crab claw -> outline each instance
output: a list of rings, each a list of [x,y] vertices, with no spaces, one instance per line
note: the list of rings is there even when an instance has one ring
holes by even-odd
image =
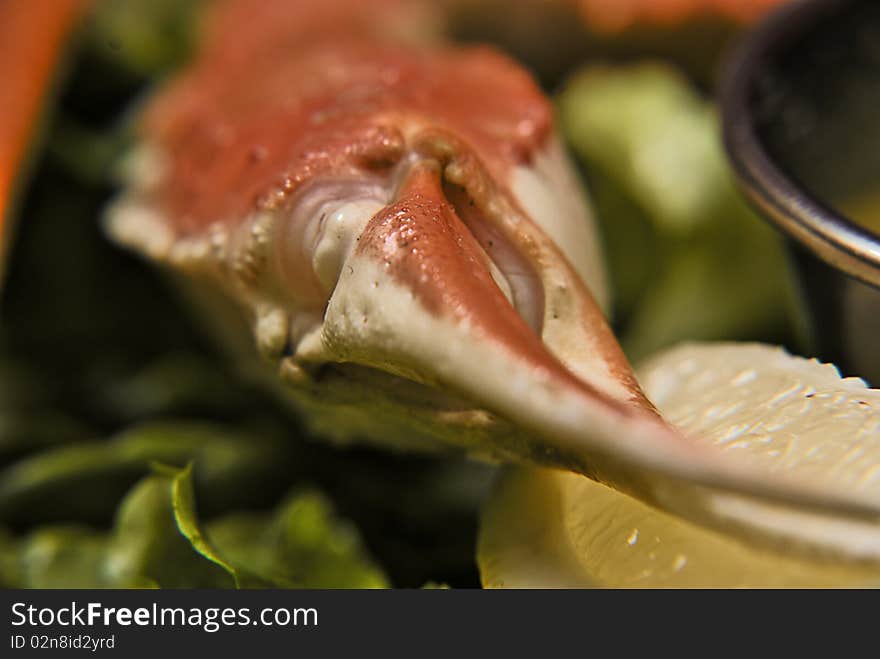
[[[252,320],[257,346],[317,430],[339,439],[362,438],[409,449],[451,448],[492,459],[536,462],[577,471],[694,521],[792,545],[846,552],[880,562],[880,506],[850,493],[819,488],[758,469],[692,441],[665,423],[642,393],[603,316],[604,280],[589,211],[553,132],[550,106],[526,73],[491,49],[414,46],[357,31],[347,35],[341,27],[361,5],[375,22],[378,4],[320,2],[322,18],[333,31],[310,30],[304,18],[292,33],[288,4],[230,0],[233,9],[261,8],[252,21],[226,21],[236,29],[218,32],[187,71],[149,105],[143,131],[145,145],[130,169],[131,185],[109,213],[112,235],[213,291],[224,290]],[[215,326],[230,327],[225,317],[213,315]],[[273,9],[289,20],[273,20]]]
[[[803,546],[877,560],[880,540],[873,504],[768,474],[699,446],[665,423],[642,392],[583,280],[534,219],[518,209],[515,199],[498,190],[467,152],[448,149],[448,140],[420,143],[417,159],[407,162],[393,200],[369,219],[344,264],[320,325],[292,356],[302,364],[337,364],[337,374],[354,365],[420,386],[423,421],[436,438],[499,458],[568,467],[701,523],[736,528],[752,537],[789,543],[795,535]],[[465,405],[492,412],[481,425],[453,415]],[[410,398],[403,416],[416,417],[418,408]],[[853,526],[841,534],[836,526],[844,519]],[[767,518],[780,528],[767,528]],[[369,411],[381,419],[382,409]]]
[[[617,344],[584,283],[552,241],[492,180],[468,151],[450,146],[450,137],[433,135],[417,137],[415,154],[404,162],[393,200],[367,221],[341,268],[321,323],[300,341],[291,358],[299,365],[348,364],[374,369],[443,394],[432,405],[453,394],[457,410],[467,401],[470,407],[489,410],[521,428],[537,429],[552,437],[582,435],[585,427],[619,445],[620,418],[647,416],[657,421],[652,406],[642,395]],[[470,449],[518,453],[507,430],[493,434],[495,446],[471,444]],[[545,443],[540,450],[557,456],[567,452],[562,442],[557,448]]]

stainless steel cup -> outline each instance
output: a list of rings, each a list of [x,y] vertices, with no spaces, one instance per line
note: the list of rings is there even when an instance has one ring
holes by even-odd
[[[722,76],[721,103],[726,147],[743,190],[759,211],[785,234],[811,322],[818,357],[838,364],[845,374],[858,375],[880,386],[880,236],[858,225],[840,210],[847,200],[875,190],[880,198],[880,2],[876,0],[806,0],[786,5],[745,37],[728,61]]]

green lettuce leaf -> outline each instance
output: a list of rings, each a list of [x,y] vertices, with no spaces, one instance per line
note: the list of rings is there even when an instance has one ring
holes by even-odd
[[[0,584],[4,587],[39,588],[111,588],[134,587],[199,588],[261,587],[344,588],[388,587],[387,578],[370,558],[354,526],[336,516],[328,500],[314,490],[291,495],[272,513],[235,513],[204,523],[197,513],[192,464],[182,469],[154,464],[153,473],[138,482],[119,505],[113,530],[103,533],[83,526],[61,525],[41,528],[18,540],[8,533],[0,533]]]
[[[198,464],[199,488],[211,510],[220,510],[237,503],[248,502],[249,493],[271,476],[277,476],[290,460],[289,440],[266,433],[236,433],[215,424],[200,422],[149,422],[123,432],[109,441],[80,442],[41,451],[12,463],[0,472],[0,519],[8,523],[71,520],[95,521],[108,518],[116,502],[133,483],[147,472],[152,461],[182,466],[192,461]]]
[[[382,571],[366,558],[366,551],[354,526],[336,516],[329,501],[317,491],[308,490],[291,495],[274,513],[267,515],[240,514],[224,517],[208,525],[210,535],[224,555],[268,583],[282,587],[323,588],[383,588],[389,585]]]
[[[184,588],[211,587],[231,587],[239,584],[235,571],[212,551],[209,544],[202,539],[192,500],[185,490],[192,487],[192,471],[190,467],[180,470],[158,465],[154,473],[138,483],[124,500],[118,511],[116,526],[107,543],[104,559],[104,576],[111,585],[129,586],[141,584],[154,584],[159,587]]]
[[[616,309],[622,342],[630,357],[636,359],[684,339],[783,339],[792,332],[793,290],[781,242],[771,228],[750,210],[735,186],[721,145],[719,121],[714,107],[671,67],[654,63],[625,66],[588,68],[572,78],[557,100],[562,130],[585,168],[607,246],[607,256],[617,298]]]

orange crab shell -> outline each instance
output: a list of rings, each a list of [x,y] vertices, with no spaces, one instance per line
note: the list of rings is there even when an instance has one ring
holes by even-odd
[[[3,243],[0,247],[0,275],[3,271],[6,247],[12,231],[8,221],[14,188],[26,163],[26,155],[33,140],[41,110],[51,82],[56,75],[56,67],[70,34],[77,26],[89,0],[57,0],[53,2],[30,3],[23,0],[8,0],[0,5],[0,42],[2,49],[0,56],[0,150],[0,233]]]
[[[268,204],[281,204],[304,184],[323,175],[366,175],[393,167],[404,154],[405,141],[423,125],[458,136],[479,152],[489,169],[502,177],[510,167],[528,162],[534,152],[547,141],[551,124],[550,106],[529,77],[509,60],[488,49],[419,52],[397,44],[381,45],[355,37],[337,41],[298,45],[293,57],[258,55],[228,67],[216,67],[212,61],[187,73],[149,111],[145,135],[167,154],[168,174],[151,194],[183,234],[197,232],[214,222],[238,219]]]

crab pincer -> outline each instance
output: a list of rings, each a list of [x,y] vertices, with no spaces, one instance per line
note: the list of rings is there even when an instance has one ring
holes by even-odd
[[[880,532],[877,503],[765,473],[698,446],[663,420],[642,392],[602,313],[607,297],[590,211],[554,131],[551,107],[527,72],[491,48],[455,46],[399,36],[400,18],[413,3],[300,2],[292,12],[290,3],[231,0],[216,8],[197,59],[148,104],[142,123],[142,145],[131,162],[129,187],[109,211],[109,228],[115,238],[179,272],[205,290],[222,291],[251,323],[257,346],[316,429],[342,440],[361,438],[402,448],[432,450],[444,447],[495,460],[536,462],[579,472],[695,521],[815,551],[853,553],[866,560],[880,560]],[[861,538],[856,545],[834,529],[842,520]]]

